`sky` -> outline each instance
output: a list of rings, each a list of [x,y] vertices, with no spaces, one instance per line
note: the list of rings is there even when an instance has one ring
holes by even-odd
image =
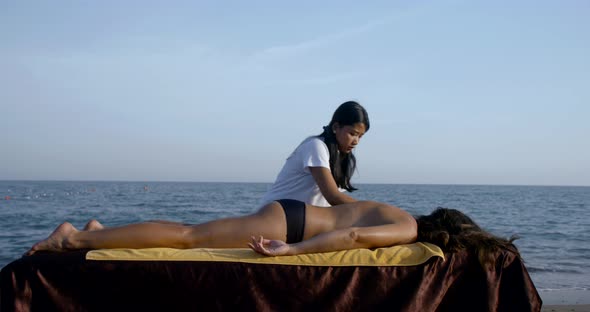
[[[466,1],[455,1],[0,1],[0,180],[78,180],[272,182],[289,154],[307,136],[319,134],[341,102],[355,99],[367,109],[372,126],[355,150],[358,164],[352,183],[551,185],[590,185],[590,1]]]

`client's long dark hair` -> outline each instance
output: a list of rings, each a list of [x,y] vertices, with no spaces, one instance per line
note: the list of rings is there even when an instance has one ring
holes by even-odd
[[[456,209],[452,209],[439,207],[429,215],[420,216],[416,218],[418,226],[418,234],[417,241],[429,242],[438,245],[445,252],[455,252],[466,249],[474,252],[477,254],[480,264],[484,267],[495,264],[495,260],[494,256],[495,252],[501,249],[508,250],[515,253],[519,257],[521,256],[513,242],[518,237],[514,236],[508,239],[501,238],[493,235],[484,230],[469,217]]]

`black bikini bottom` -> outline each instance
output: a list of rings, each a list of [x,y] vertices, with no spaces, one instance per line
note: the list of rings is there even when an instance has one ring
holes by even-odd
[[[287,230],[287,243],[295,243],[299,242],[303,240],[305,225],[305,212],[306,210],[305,203],[297,200],[287,199],[276,200],[282,207],[284,211],[286,216]]]

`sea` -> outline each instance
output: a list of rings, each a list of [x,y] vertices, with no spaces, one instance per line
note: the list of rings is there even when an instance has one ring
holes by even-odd
[[[468,214],[483,228],[496,235],[504,237],[519,236],[515,243],[520,251],[527,269],[545,304],[590,304],[590,187],[560,186],[451,185],[377,184],[357,184],[358,191],[350,194],[357,199],[381,201],[401,207],[414,215],[428,214],[436,207],[456,208]],[[158,182],[32,181],[0,181],[0,268],[17,259],[35,242],[46,237],[58,224],[67,221],[80,228],[90,219],[97,219],[107,226],[152,220],[167,220],[188,223],[198,223],[222,217],[237,216],[256,211],[269,183]]]

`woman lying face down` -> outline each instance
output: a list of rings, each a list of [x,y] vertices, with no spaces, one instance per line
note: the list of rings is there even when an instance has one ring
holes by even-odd
[[[147,222],[114,227],[105,227],[95,220],[91,220],[83,230],[78,230],[71,224],[66,222],[58,226],[49,237],[35,244],[26,254],[30,255],[38,251],[60,251],[80,249],[129,248],[167,247],[184,249],[191,248],[240,248],[248,246],[258,253],[269,256],[291,255],[353,249],[386,247],[420,241],[437,244],[445,251],[452,252],[467,248],[476,249],[480,255],[480,259],[486,260],[488,255],[499,248],[506,248],[517,252],[511,241],[500,239],[484,231],[472,220],[458,210],[439,208],[429,215],[415,218],[407,212],[389,204],[371,201],[361,201],[329,207],[318,207],[294,200],[278,200],[265,205],[256,213],[239,217],[224,218],[194,225],[186,225],[169,222]]]

